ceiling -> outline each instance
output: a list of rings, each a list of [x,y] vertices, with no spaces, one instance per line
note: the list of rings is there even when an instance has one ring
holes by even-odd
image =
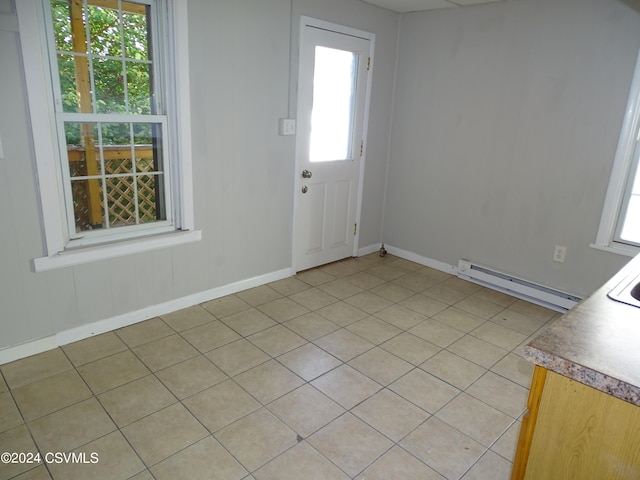
[[[503,0],[362,0],[368,3],[373,4],[396,12],[403,13],[418,11],[438,9],[459,7],[489,3]]]

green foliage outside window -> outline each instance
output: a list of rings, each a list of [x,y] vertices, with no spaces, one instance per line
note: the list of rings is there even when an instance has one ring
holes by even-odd
[[[66,0],[51,0],[51,7],[55,41],[57,52],[62,105],[65,112],[79,112],[79,97],[76,82],[76,69],[79,65],[78,58],[88,56],[91,65],[92,109],[94,113],[112,113],[146,115],[153,114],[151,101],[153,88],[149,24],[146,14],[130,12],[123,7],[122,13],[115,9],[88,5],[83,8],[83,20],[87,43],[74,49],[70,2]],[[102,144],[122,144],[123,134],[128,137],[116,124],[105,124],[102,129]],[[149,124],[143,124],[135,133],[135,144],[152,144],[152,131]],[[70,145],[81,145],[80,129],[68,128],[66,142]]]

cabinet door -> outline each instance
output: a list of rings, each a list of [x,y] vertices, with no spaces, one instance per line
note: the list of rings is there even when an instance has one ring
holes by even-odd
[[[565,480],[570,479],[589,480],[640,479],[640,408],[560,375],[548,371],[545,381],[526,468],[525,480]]]

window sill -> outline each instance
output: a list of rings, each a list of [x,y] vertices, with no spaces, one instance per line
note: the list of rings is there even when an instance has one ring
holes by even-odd
[[[179,231],[166,234],[147,237],[106,245],[82,248],[61,252],[50,256],[33,259],[34,272],[40,272],[114,258],[137,253],[199,241],[201,237],[201,231],[195,231]]]
[[[593,243],[589,245],[592,248],[608,252],[626,256],[633,257],[639,254],[640,250],[636,247],[615,244],[609,245],[601,245]]]

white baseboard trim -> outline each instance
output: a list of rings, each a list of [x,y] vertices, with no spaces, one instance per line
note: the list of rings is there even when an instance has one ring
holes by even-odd
[[[147,307],[138,310],[59,332],[55,335],[0,349],[0,365],[33,355],[100,334],[137,323],[142,321],[225,296],[292,276],[294,272],[292,268],[286,268],[277,271],[243,280],[201,292]]]
[[[47,337],[4,348],[0,350],[0,365],[33,355],[59,347],[56,335]]]
[[[388,253],[413,262],[451,274],[456,275],[457,273],[457,265],[450,265],[443,262],[419,255],[412,252],[407,251],[388,245],[384,245]]]
[[[370,254],[370,253],[379,252],[381,245],[380,243],[376,244],[375,244],[364,247],[358,249],[357,254],[358,256],[362,256]]]
[[[388,253],[407,260],[451,274],[463,279],[506,294],[511,296],[517,298],[563,313],[571,306],[573,301],[578,302],[580,299],[576,297],[568,303],[561,306],[531,295],[525,295],[513,289],[508,289],[502,288],[494,283],[479,281],[461,272],[459,265],[451,265],[426,257],[421,256],[411,252],[396,248],[392,246],[384,245]],[[541,287],[548,289],[550,287]]]

